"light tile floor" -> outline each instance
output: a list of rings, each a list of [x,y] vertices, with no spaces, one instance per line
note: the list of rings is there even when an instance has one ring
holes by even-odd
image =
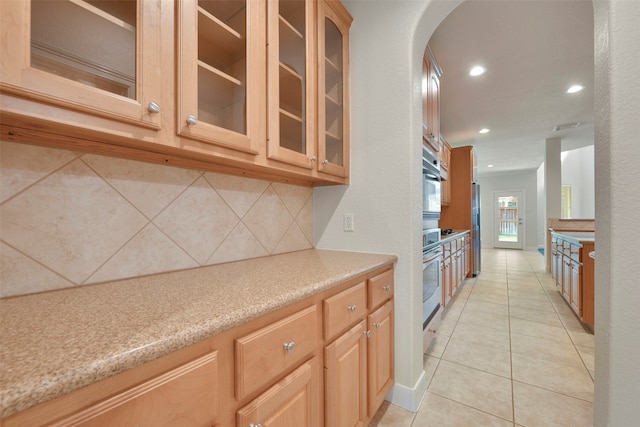
[[[417,427],[520,426],[588,427],[592,425],[594,350],[594,336],[584,329],[555,287],[550,275],[544,272],[545,258],[537,251],[482,249],[482,273],[476,279],[468,279],[444,313],[438,333],[424,356],[424,366],[427,377],[428,390],[417,414],[385,402],[369,426]]]

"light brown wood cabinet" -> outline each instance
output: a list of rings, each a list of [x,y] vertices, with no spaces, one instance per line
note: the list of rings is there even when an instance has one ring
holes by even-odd
[[[78,1],[37,1],[3,2],[1,16],[2,52],[0,56],[2,112],[8,115],[2,123],[13,123],[11,114],[30,116],[41,119],[52,113],[50,120],[60,122],[60,126],[69,125],[87,129],[94,126],[123,128],[136,133],[140,139],[155,141],[162,124],[160,63],[161,59],[161,27],[160,0],[120,2],[117,6],[109,2]],[[96,117],[86,125],[80,121],[80,116]],[[33,111],[25,111],[28,105],[33,105]]]
[[[393,265],[389,264],[362,275],[187,347],[13,415],[0,421],[2,427],[45,425],[65,426],[176,425],[188,427],[213,426],[250,426],[277,427],[367,425],[392,387],[394,380]]]
[[[449,206],[451,202],[451,182],[449,178],[449,169],[451,154],[451,147],[444,137],[441,135],[440,137],[442,149],[440,153],[441,179],[441,204],[444,206]]]
[[[558,291],[563,297],[581,321],[593,328],[594,323],[594,261],[587,254],[594,250],[594,241],[590,239],[582,240],[578,237],[568,237],[560,233],[551,232],[551,239],[551,272]]]
[[[302,184],[345,184],[349,176],[349,93],[348,84],[350,15],[338,1],[249,0],[226,2],[207,0],[97,2],[86,0],[31,1],[2,3],[0,107],[3,139],[45,145],[166,164]]]
[[[235,340],[236,397],[240,400],[285,371],[298,364],[313,352],[319,338],[316,334],[318,327],[318,315],[316,306],[313,305],[286,318],[239,338]]]
[[[168,372],[88,408],[68,418],[52,424],[54,426],[81,426],[86,427],[147,425],[152,426],[208,426],[215,422],[219,413],[218,380],[218,363],[217,352],[213,352]]]
[[[442,284],[442,306],[446,307],[450,304],[451,300],[462,286],[468,274],[469,270],[468,256],[469,250],[469,238],[468,234],[464,234],[456,238],[449,240],[442,244],[443,254],[443,260],[441,264]]]
[[[393,338],[394,332],[393,323],[393,301],[389,301],[367,317],[368,332],[368,345],[367,349],[368,357],[367,361],[368,373],[368,414],[371,419],[374,416],[393,384],[394,376],[394,342]]]
[[[237,427],[257,426],[268,427],[297,427],[302,426],[321,427],[320,409],[319,382],[318,362],[315,358],[306,362],[247,405],[239,410],[237,414]]]
[[[367,417],[366,408],[367,382],[367,325],[364,319],[325,348],[325,426],[363,426]]]
[[[368,301],[368,313],[365,320],[364,315],[345,323],[344,327],[356,324],[337,339],[325,347],[325,418],[327,426],[365,426],[377,411],[393,384],[394,378],[393,283],[393,270],[388,270],[369,279],[367,283]],[[352,308],[355,303],[357,293],[350,293],[352,300],[342,300],[343,311],[356,312]],[[355,289],[359,290],[361,285],[356,285]],[[336,296],[345,295],[348,290]]]

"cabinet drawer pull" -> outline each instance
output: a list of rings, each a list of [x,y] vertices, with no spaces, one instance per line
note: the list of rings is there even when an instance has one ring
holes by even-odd
[[[391,290],[391,286],[389,285],[385,285],[384,287],[383,285],[383,290],[389,292]]]
[[[161,111],[160,108],[159,104],[158,104],[155,102],[150,102],[148,105],[148,112],[151,113],[158,113]]]
[[[188,125],[194,125],[198,124],[198,118],[192,115],[188,115],[186,121]]]
[[[375,324],[374,322],[374,327],[376,328],[380,328],[381,324],[380,322],[376,322]]]
[[[249,427],[262,427],[262,424],[260,423],[257,424],[251,423],[250,422]]]
[[[354,304],[355,305],[350,305],[347,307],[350,312],[355,312],[357,310],[357,306]]]
[[[367,330],[362,333],[367,337],[370,337],[371,335],[371,330]]]
[[[283,346],[284,350],[288,352],[293,352],[293,351],[295,348],[295,342],[291,341],[293,342],[284,343]]]

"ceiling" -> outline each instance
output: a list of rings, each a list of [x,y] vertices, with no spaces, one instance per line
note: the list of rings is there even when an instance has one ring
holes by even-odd
[[[452,12],[437,29],[429,43],[443,71],[441,79],[441,133],[452,146],[475,145],[478,157],[478,174],[483,175],[537,169],[544,160],[545,140],[559,137],[564,151],[593,144],[593,82],[594,78],[593,11],[591,0],[550,1],[546,0],[467,0]],[[477,77],[468,76],[473,65],[482,65],[487,69],[486,73]],[[577,122],[581,123],[576,129],[553,131],[554,126]],[[565,92],[574,83],[583,86],[583,90],[572,95]],[[491,132],[484,134],[477,133],[481,128],[489,128]]]

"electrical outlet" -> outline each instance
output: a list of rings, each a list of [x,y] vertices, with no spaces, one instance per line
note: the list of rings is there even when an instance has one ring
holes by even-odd
[[[344,231],[353,232],[354,230],[354,215],[350,213],[348,214],[344,214],[343,220],[344,226]]]

